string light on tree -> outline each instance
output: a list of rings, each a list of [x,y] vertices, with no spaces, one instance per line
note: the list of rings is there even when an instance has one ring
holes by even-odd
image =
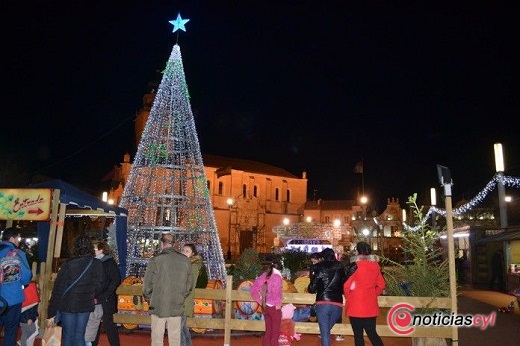
[[[209,280],[220,280],[226,283],[226,268],[209,194],[206,184],[207,180],[194,121],[179,45],[175,44],[168,60],[147,121],[138,148],[121,200],[121,206],[128,210],[127,275],[142,276],[149,258],[155,254],[162,233],[172,233],[177,247],[181,247],[186,243],[194,243],[203,258]],[[179,12],[176,20],[170,21],[174,26],[173,32],[179,30],[186,31],[185,25],[190,19],[182,19]]]
[[[465,214],[480,205],[497,186],[499,181],[505,186],[517,188],[520,188],[520,178],[500,175],[495,175],[478,194],[466,203],[453,210],[453,216],[459,216]],[[445,209],[438,208],[434,206],[431,206],[422,221],[422,224],[411,228],[403,219],[403,227],[408,231],[416,231],[422,227],[432,215],[434,213],[444,216],[446,215]]]

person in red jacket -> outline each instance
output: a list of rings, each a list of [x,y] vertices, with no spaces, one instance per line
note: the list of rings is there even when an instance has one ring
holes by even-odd
[[[365,242],[360,242],[356,245],[357,255],[351,258],[351,264],[355,263],[356,268],[346,281],[343,287],[346,304],[346,314],[349,318],[354,334],[355,346],[361,346],[365,345],[363,331],[365,331],[373,346],[382,346],[383,342],[376,330],[376,318],[379,314],[378,297],[384,290],[386,285],[378,262],[380,258],[376,255],[372,255],[370,245]]]

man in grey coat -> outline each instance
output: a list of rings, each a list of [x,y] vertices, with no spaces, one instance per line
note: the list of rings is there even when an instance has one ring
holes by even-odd
[[[151,346],[163,346],[164,335],[166,325],[168,330],[168,340],[170,346],[178,346],[181,342],[181,318],[184,311],[184,302],[186,298],[192,290],[194,278],[190,260],[182,254],[176,251],[173,247],[174,244],[173,235],[169,233],[164,233],[160,239],[161,252],[157,255],[149,260],[144,277],[143,294],[145,298],[149,303],[151,318]]]

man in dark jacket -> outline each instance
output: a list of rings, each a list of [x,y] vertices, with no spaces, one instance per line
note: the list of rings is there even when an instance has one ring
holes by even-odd
[[[308,293],[316,293],[316,315],[320,330],[321,342],[323,346],[330,346],[330,332],[335,323],[341,318],[343,307],[343,285],[346,280],[346,275],[344,265],[336,259],[334,251],[329,248],[322,250],[322,261],[316,264],[314,270],[314,274],[308,288]]]
[[[184,255],[176,251],[173,247],[174,243],[172,234],[168,233],[162,235],[160,244],[161,248],[161,253],[150,259],[147,266],[144,278],[143,293],[145,299],[149,302],[151,318],[151,346],[162,346],[164,337],[165,328],[167,325],[168,331],[169,346],[177,346],[181,344],[181,319],[184,312],[184,301],[188,297],[194,286],[194,279],[192,267],[190,260]]]

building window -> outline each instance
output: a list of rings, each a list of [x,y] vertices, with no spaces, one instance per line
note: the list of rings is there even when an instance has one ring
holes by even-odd
[[[207,186],[208,192],[211,192],[211,187],[210,189],[211,185],[211,183],[208,179],[207,182]]]
[[[277,188],[275,188],[275,201],[279,201],[279,189]]]
[[[325,216],[324,219],[325,223],[330,223],[330,217],[329,216]]]
[[[223,194],[223,182],[219,182],[218,187],[218,194],[221,195]]]
[[[253,196],[256,197],[257,197],[258,191],[258,187],[255,185],[253,188]]]
[[[286,197],[287,202],[290,202],[291,200],[291,191],[289,190],[286,191],[286,195],[287,199]]]
[[[247,197],[247,185],[245,184],[243,184],[242,189],[242,193],[243,197]]]

